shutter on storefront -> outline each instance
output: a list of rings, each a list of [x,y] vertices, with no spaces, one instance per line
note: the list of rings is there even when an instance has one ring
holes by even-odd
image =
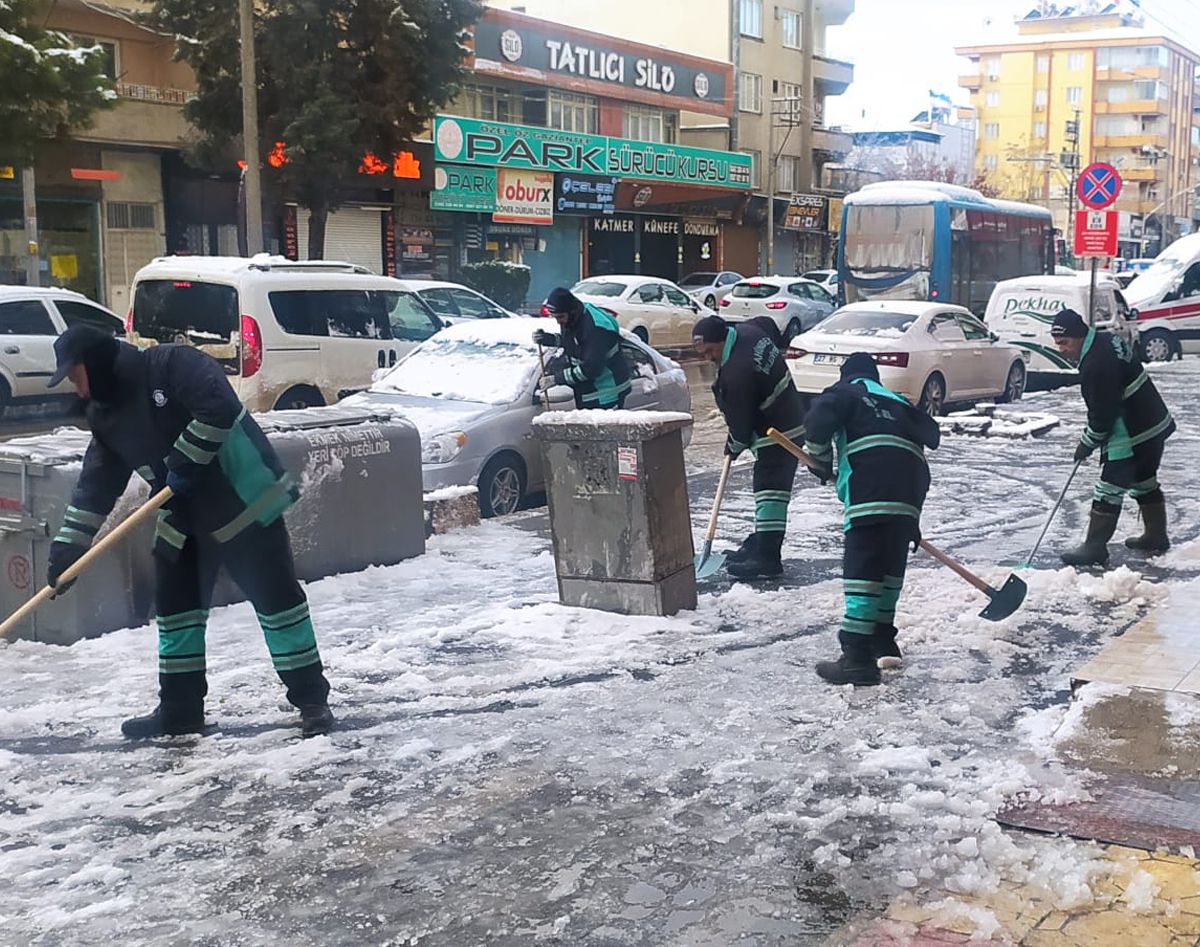
[[[343,208],[328,215],[324,253],[325,260],[350,262],[367,268],[372,272],[378,274],[383,272],[383,255],[381,209]],[[299,256],[301,260],[308,259],[308,229],[310,214],[307,209],[298,208],[297,215]]]

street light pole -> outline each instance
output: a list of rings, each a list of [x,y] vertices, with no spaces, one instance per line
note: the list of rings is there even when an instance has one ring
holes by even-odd
[[[242,86],[243,141],[245,167],[244,188],[246,238],[248,255],[252,256],[264,250],[258,111],[254,37],[254,19],[253,0],[239,0],[240,62]]]
[[[40,261],[35,183],[35,174],[33,166],[27,166],[21,170],[22,182],[24,218],[27,248],[26,267],[26,286],[35,287],[40,286]]]

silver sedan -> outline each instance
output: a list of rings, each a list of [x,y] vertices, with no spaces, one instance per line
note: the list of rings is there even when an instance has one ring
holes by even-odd
[[[538,348],[531,339],[536,328],[546,328],[546,320],[519,318],[474,320],[446,328],[427,340],[367,390],[341,403],[406,418],[418,428],[421,437],[424,490],[428,493],[443,487],[477,485],[482,516],[503,515],[517,510],[528,495],[545,490],[540,448],[531,436],[533,418],[546,410],[537,386],[540,375]],[[629,409],[690,412],[690,396],[684,370],[625,331],[621,345],[634,370],[633,386],[624,406]],[[553,386],[548,393],[552,410],[574,410],[573,390],[565,386]]]

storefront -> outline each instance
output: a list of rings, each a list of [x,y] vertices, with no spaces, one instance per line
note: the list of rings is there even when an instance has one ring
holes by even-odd
[[[721,228],[717,221],[628,214],[615,214],[611,216],[589,218],[587,225],[587,243],[584,273],[589,276],[616,274],[642,274],[677,280],[687,273],[720,268],[721,257]]]

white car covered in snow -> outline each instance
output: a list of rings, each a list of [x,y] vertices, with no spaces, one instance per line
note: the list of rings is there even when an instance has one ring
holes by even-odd
[[[422,444],[423,486],[427,493],[444,487],[477,485],[482,515],[487,517],[516,511],[527,496],[545,489],[540,447],[531,437],[533,419],[547,409],[537,387],[540,374],[538,346],[531,340],[536,329],[545,327],[545,320],[520,317],[465,322],[446,328],[414,350],[366,391],[346,399],[341,404],[366,408],[377,414],[403,416],[419,428]],[[624,406],[629,409],[690,412],[690,395],[683,369],[626,332],[620,344],[633,369],[632,389]],[[573,389],[554,385],[548,392],[551,410],[574,410]]]
[[[848,356],[859,351],[870,353],[878,365],[882,383],[933,415],[941,414],[947,404],[996,399],[1005,402],[1019,401],[1026,387],[1026,365],[1020,349],[994,338],[982,322],[963,307],[916,301],[874,301],[851,304],[840,309],[813,330],[795,338],[786,354],[796,387],[803,394],[816,395],[838,380],[841,366]]]
[[[693,327],[704,311],[698,303],[671,281],[649,276],[609,275],[585,279],[574,286],[571,291],[577,298],[607,311],[616,319],[621,327],[630,331],[644,342],[657,347],[681,348],[690,346]]]

